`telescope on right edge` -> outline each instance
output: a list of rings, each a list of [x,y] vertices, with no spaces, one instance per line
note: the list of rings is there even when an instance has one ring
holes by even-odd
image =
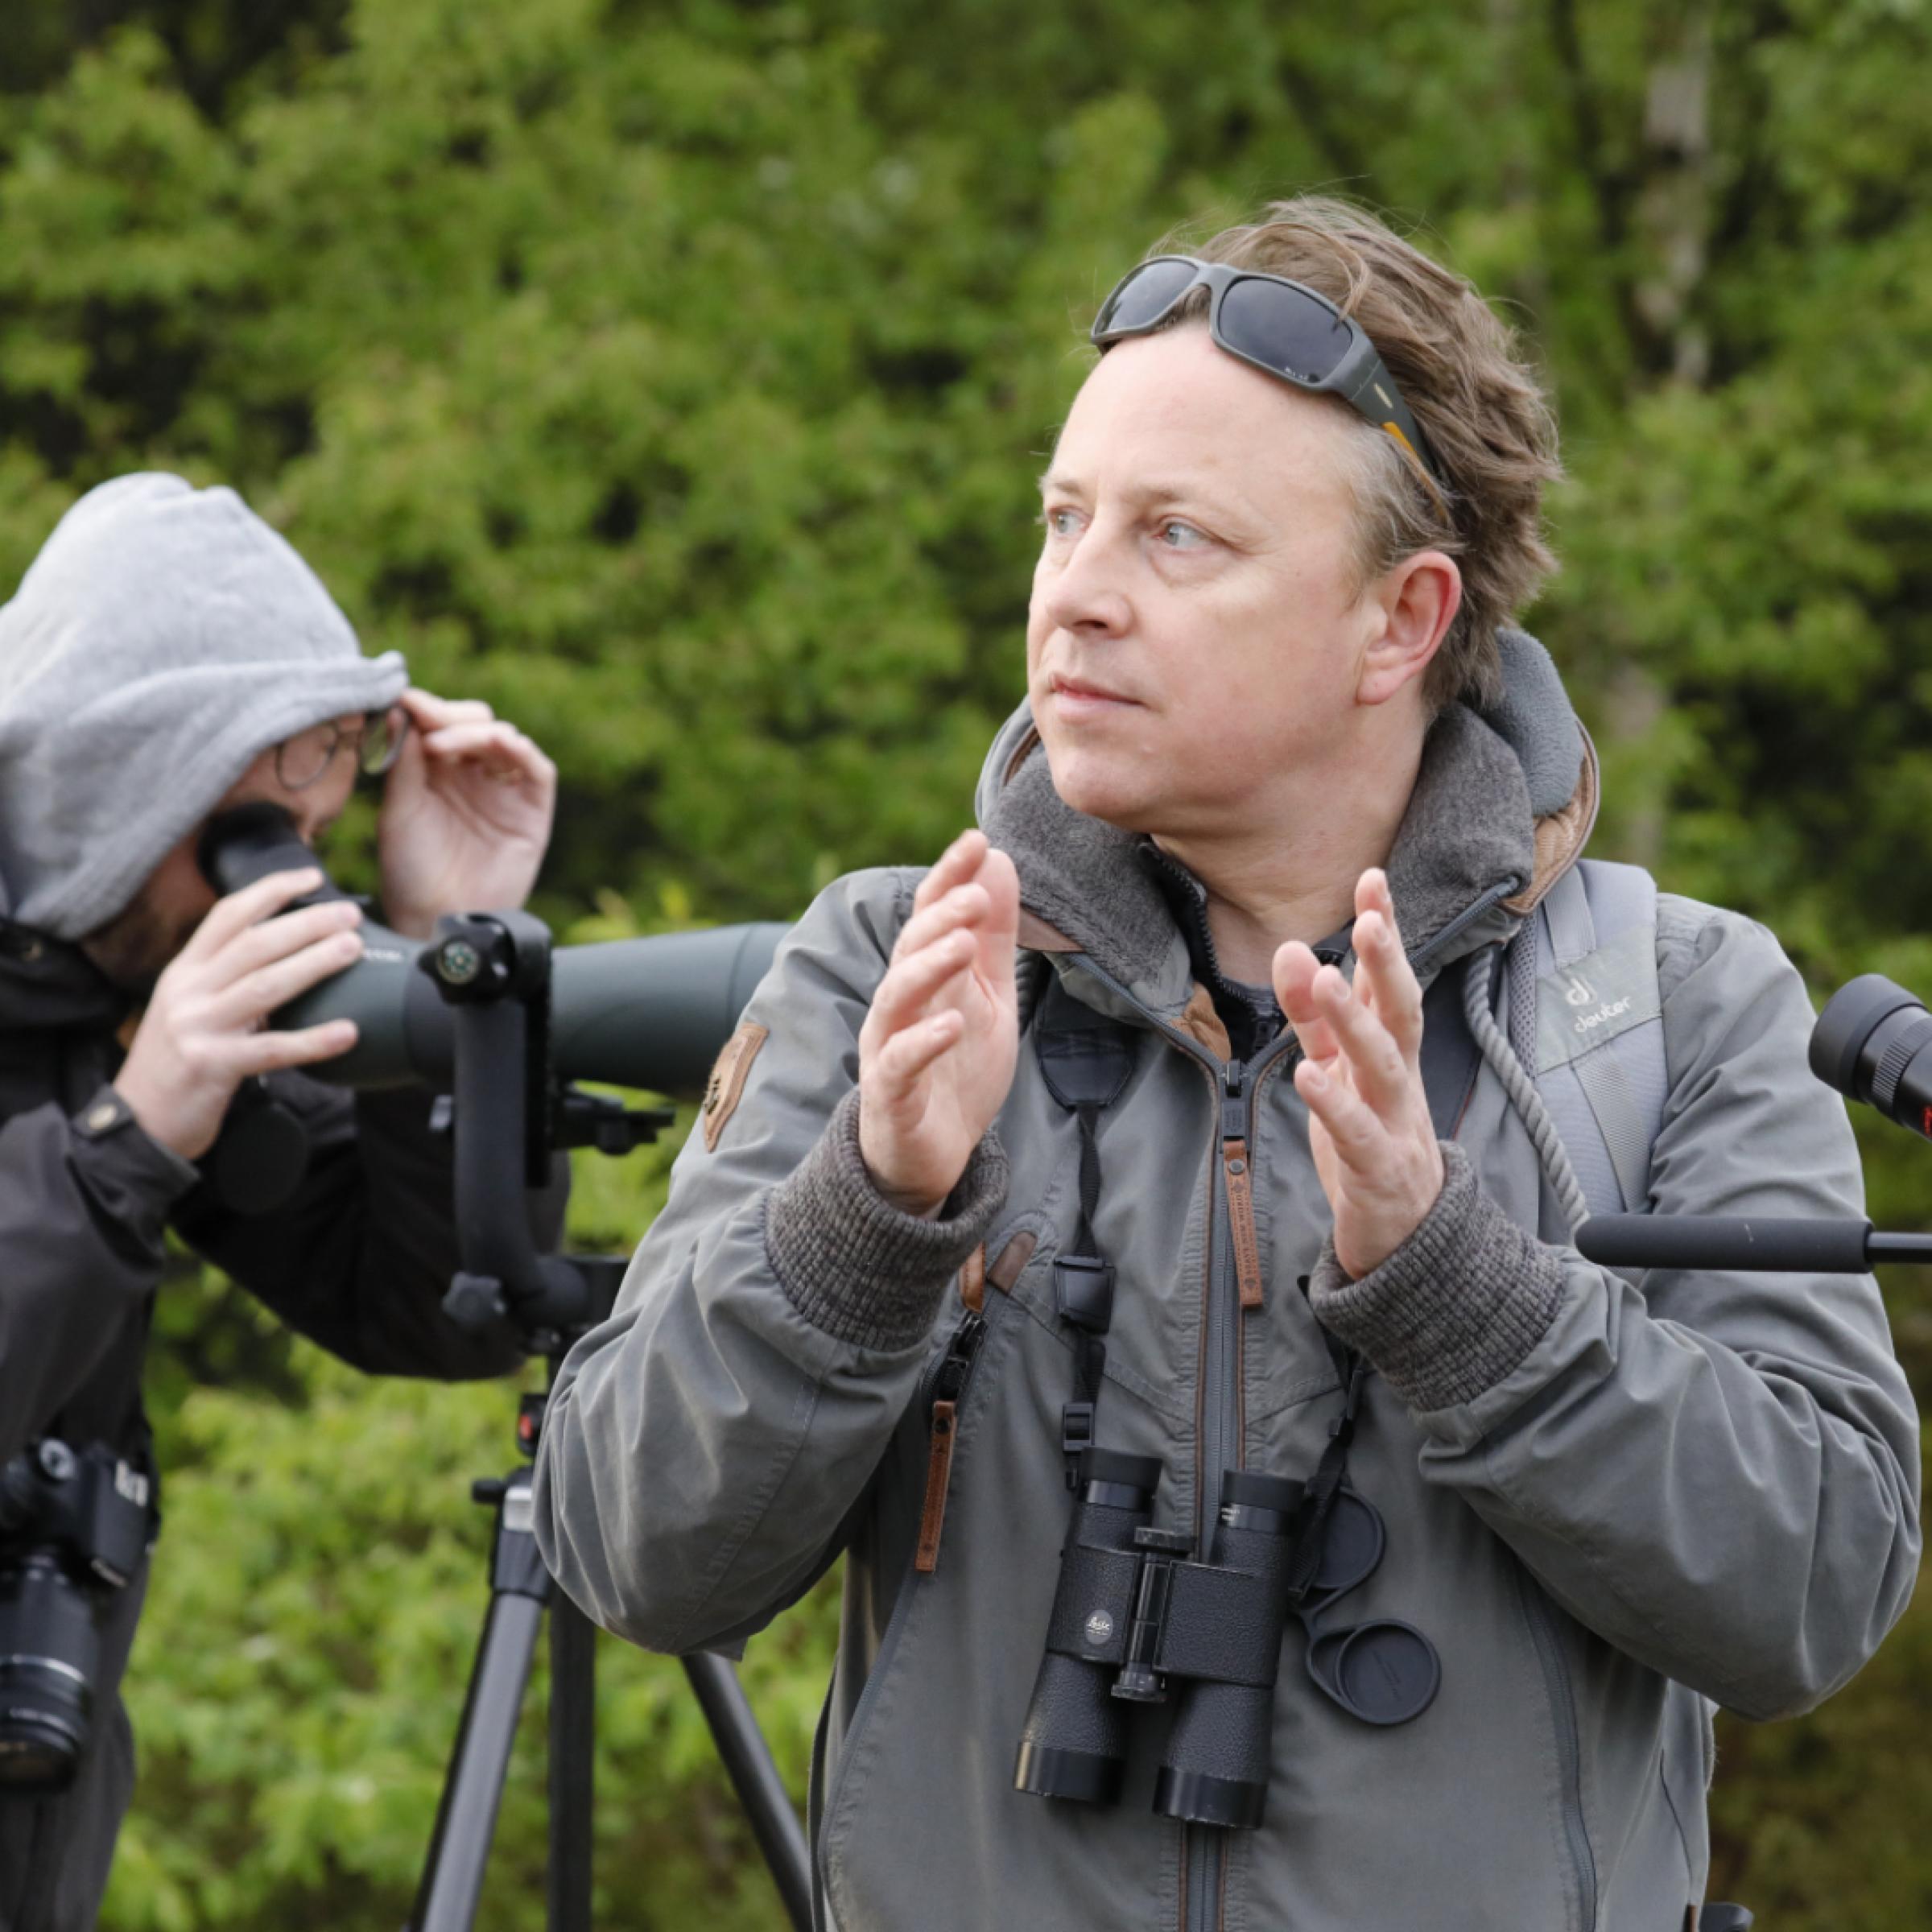
[[[1575,1245],[1585,1257],[1607,1266],[1773,1272],[1863,1274],[1876,1262],[1932,1262],[1932,1235],[1879,1232],[1868,1220],[1622,1215],[1593,1217],[1576,1231]],[[1868,974],[1852,980],[1831,998],[1816,1022],[1809,1045],[1809,1065],[1820,1081],[1922,1137],[1932,1140],[1932,1016],[1918,997],[1881,975]]]

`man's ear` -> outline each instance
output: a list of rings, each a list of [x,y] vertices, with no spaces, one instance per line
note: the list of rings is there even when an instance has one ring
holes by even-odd
[[[1459,570],[1453,559],[1439,550],[1423,550],[1401,560],[1364,594],[1371,612],[1373,630],[1363,654],[1356,694],[1357,703],[1366,705],[1384,704],[1424,675],[1460,606],[1462,589]]]

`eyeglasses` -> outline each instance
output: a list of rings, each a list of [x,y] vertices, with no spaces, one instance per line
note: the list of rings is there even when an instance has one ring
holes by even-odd
[[[320,781],[345,743],[352,746],[361,774],[373,777],[385,774],[395,763],[409,729],[409,713],[400,704],[366,712],[360,720],[346,726],[336,720],[324,720],[282,741],[275,748],[275,770],[279,782],[287,791],[301,791]]]
[[[1204,284],[1210,290],[1209,329],[1212,341],[1227,353],[1307,391],[1337,395],[1369,423],[1393,437],[1443,514],[1447,507],[1426,442],[1376,349],[1361,328],[1318,292],[1289,279],[1181,255],[1154,257],[1129,271],[1102,303],[1089,336],[1102,350],[1118,341],[1156,330],[1192,290]]]

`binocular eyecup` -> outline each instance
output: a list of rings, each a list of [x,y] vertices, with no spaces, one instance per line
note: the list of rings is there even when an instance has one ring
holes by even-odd
[[[1227,1472],[1208,1561],[1190,1561],[1191,1538],[1151,1527],[1152,1504],[1162,1468],[1158,1459],[1092,1448],[1085,1453],[1042,1659],[1022,1733],[1014,1782],[1030,1794],[1103,1805],[1117,1801],[1123,1785],[1133,1707],[1166,1701],[1172,1686],[1174,1716],[1153,1802],[1158,1813],[1187,1821],[1250,1828],[1260,1824],[1265,1807],[1274,1698],[1302,1484],[1250,1471]]]

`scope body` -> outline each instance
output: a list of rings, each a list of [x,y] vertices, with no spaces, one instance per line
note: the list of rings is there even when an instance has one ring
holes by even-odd
[[[559,1079],[595,1080],[674,1095],[697,1092],[787,929],[782,923],[762,923],[558,948],[551,954],[549,1014],[550,1068]],[[358,1089],[449,1082],[455,1063],[452,1013],[419,963],[427,947],[366,917],[360,928],[365,951],[357,963],[277,1010],[270,1022],[279,1030],[299,1029],[344,1018],[357,1023],[357,1043],[345,1054],[303,1068],[308,1075]],[[263,801],[217,815],[204,834],[198,857],[213,888],[225,895],[273,872],[314,867],[317,860],[281,808]],[[298,905],[348,896],[328,881]]]

